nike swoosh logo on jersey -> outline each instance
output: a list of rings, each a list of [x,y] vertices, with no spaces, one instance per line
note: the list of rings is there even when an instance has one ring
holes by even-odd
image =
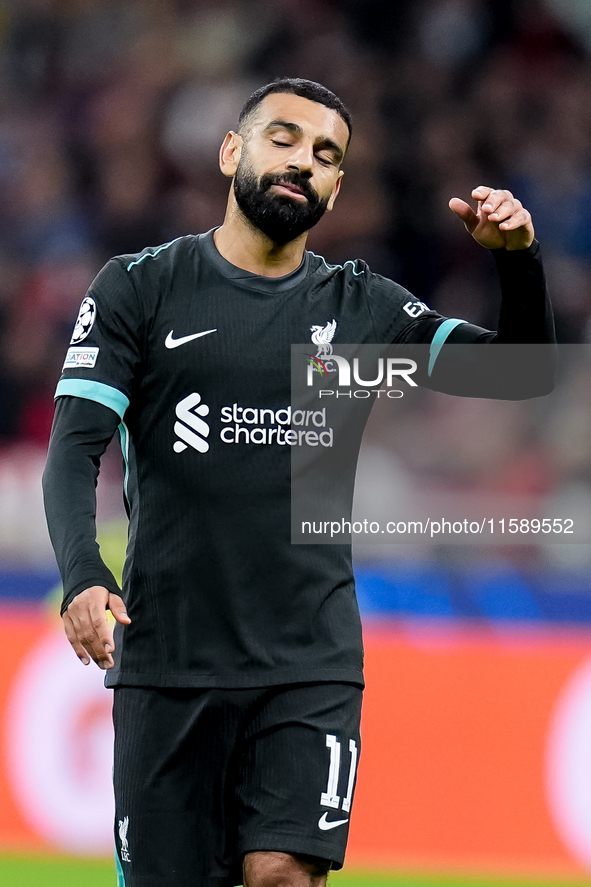
[[[173,335],[172,329],[167,336],[165,342],[166,348],[171,349],[178,347],[193,340],[217,331],[217,329],[211,329],[175,339]]]
[[[318,827],[322,830],[329,830],[339,826],[347,823],[350,820],[346,819],[333,821],[327,821],[327,813],[325,812],[320,818],[318,822]]]

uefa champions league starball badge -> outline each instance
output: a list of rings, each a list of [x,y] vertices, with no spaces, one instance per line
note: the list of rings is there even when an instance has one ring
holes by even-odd
[[[86,338],[91,330],[96,316],[96,307],[95,300],[88,296],[82,301],[70,343],[73,346]]]

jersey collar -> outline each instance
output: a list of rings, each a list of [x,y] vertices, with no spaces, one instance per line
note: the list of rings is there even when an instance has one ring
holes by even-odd
[[[236,284],[244,288],[270,294],[282,293],[298,285],[306,277],[308,270],[309,254],[305,251],[303,261],[296,270],[282,277],[274,278],[255,274],[239,268],[226,260],[218,251],[213,236],[216,229],[212,229],[206,233],[198,236],[201,248],[206,257],[216,268],[218,272]]]

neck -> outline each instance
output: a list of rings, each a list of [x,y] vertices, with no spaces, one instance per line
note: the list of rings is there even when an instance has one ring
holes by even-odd
[[[270,277],[282,277],[296,270],[302,262],[307,236],[307,231],[294,240],[279,246],[246,219],[236,203],[231,192],[223,225],[214,233],[214,242],[221,256],[237,267],[255,274]]]

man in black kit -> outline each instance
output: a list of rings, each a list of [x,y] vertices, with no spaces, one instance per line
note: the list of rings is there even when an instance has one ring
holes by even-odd
[[[106,686],[114,688],[116,849],[119,884],[128,887],[302,887],[324,885],[328,869],[342,867],[360,747],[359,722],[362,686],[362,643],[349,546],[290,544],[290,449],[284,433],[290,420],[290,344],[309,341],[311,328],[332,324],[333,343],[436,343],[479,342],[483,355],[494,342],[552,343],[552,318],[530,215],[509,192],[481,186],[472,192],[477,210],[455,197],[449,204],[472,235],[496,259],[503,295],[498,333],[437,315],[396,283],[374,274],[360,260],[333,267],[305,249],[307,232],[333,205],[343,180],[341,166],[351,134],[350,114],[334,94],[309,80],[280,80],[255,92],[243,108],[237,132],[228,132],[220,152],[221,171],[233,181],[222,227],[109,261],[93,282],[82,306],[56,394],[57,407],[44,483],[48,521],[64,585],[63,615],[66,633],[79,659],[107,670]],[[119,426],[125,465],[125,500],[131,522],[122,593],[100,557],[95,538],[95,486],[101,455]],[[105,614],[109,608],[117,621],[113,637]]]

